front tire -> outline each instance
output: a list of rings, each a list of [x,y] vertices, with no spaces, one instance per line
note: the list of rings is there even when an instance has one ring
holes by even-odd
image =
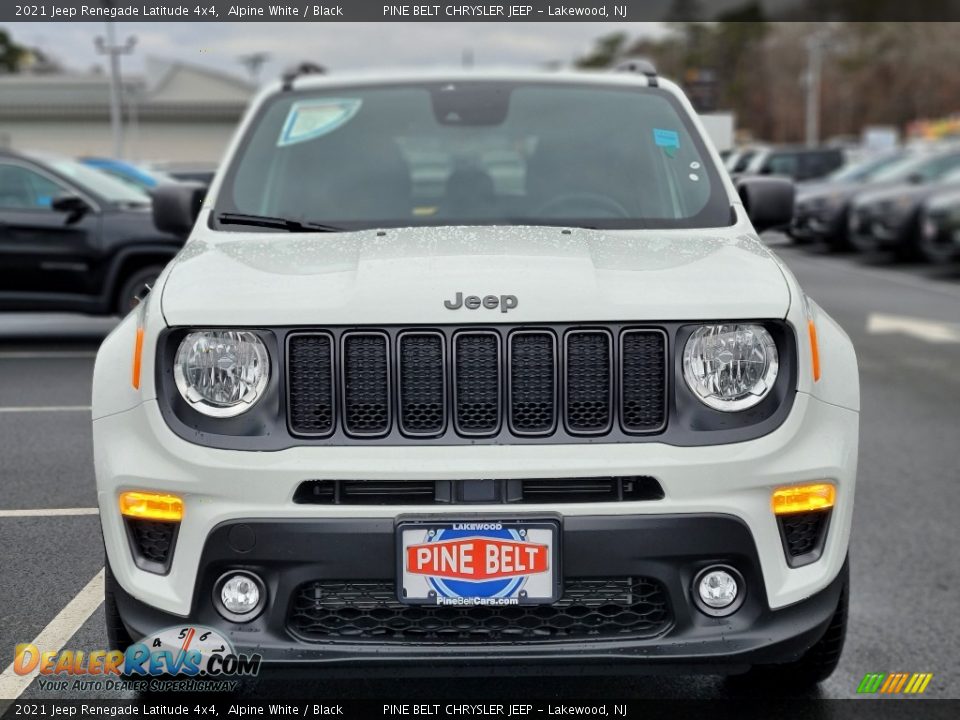
[[[119,585],[112,572],[109,562],[106,562],[104,580],[104,613],[108,645],[108,649],[125,652],[134,642],[123,623],[119,611],[116,595],[119,590]]]
[[[773,665],[756,666],[744,675],[735,677],[737,682],[745,682],[751,687],[763,687],[776,688],[791,687],[799,689],[812,687],[830,677],[838,666],[845,640],[847,626],[849,595],[849,561],[846,561],[841,571],[842,587],[837,607],[824,634],[819,641],[795,661]]]

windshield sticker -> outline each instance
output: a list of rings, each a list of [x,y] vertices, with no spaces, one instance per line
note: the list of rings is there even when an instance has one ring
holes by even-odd
[[[356,115],[362,103],[360,99],[327,99],[297,102],[291,107],[277,143],[278,148],[321,137],[341,127]]]
[[[654,128],[653,132],[655,144],[659,147],[664,148],[665,153],[670,157],[674,157],[680,146],[679,134],[675,131]]]

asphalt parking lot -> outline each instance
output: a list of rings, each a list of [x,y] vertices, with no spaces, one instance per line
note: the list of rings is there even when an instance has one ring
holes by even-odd
[[[809,293],[846,328],[858,349],[863,397],[859,482],[851,551],[852,597],[847,645],[839,670],[820,690],[823,697],[850,698],[866,672],[931,672],[935,676],[926,693],[929,698],[960,698],[960,623],[955,622],[960,568],[956,552],[960,506],[960,273],[862,262],[852,257],[833,257],[787,246],[780,237],[770,238]],[[96,347],[111,321],[71,318],[0,316],[0,628],[0,656],[12,660],[14,646],[41,636],[46,646],[91,650],[105,646],[100,592],[103,554],[95,503],[89,410],[90,379]],[[480,679],[453,683],[374,680],[326,682],[308,675],[263,678],[242,692],[260,697],[478,699],[496,695],[498,699],[725,698],[733,692],[720,678],[641,677],[627,681],[588,678]],[[45,697],[36,682],[25,684],[7,668],[0,676],[0,697]],[[759,693],[790,694],[791,688],[755,689]]]

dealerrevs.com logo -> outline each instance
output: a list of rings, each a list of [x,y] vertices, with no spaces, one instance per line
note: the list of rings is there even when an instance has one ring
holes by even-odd
[[[131,682],[143,684],[151,690],[174,689],[193,691],[221,691],[235,689],[238,678],[256,676],[259,671],[262,658],[259,654],[249,655],[236,652],[229,640],[215,630],[200,626],[178,626],[164,629],[133,644],[125,650],[44,650],[32,644],[16,645],[13,669],[19,675],[38,674],[38,684],[41,690],[128,690]]]

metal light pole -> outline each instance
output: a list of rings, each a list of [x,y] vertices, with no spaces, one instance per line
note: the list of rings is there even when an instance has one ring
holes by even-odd
[[[110,66],[111,96],[110,111],[114,158],[123,159],[123,133],[121,121],[121,81],[120,56],[132,53],[136,45],[137,39],[133,36],[127,38],[123,45],[116,45],[113,22],[106,22],[106,40],[102,37],[96,37],[95,42],[97,53],[108,55]]]
[[[821,78],[823,55],[828,31],[820,30],[807,38],[808,64],[806,78],[805,139],[807,147],[815,147],[819,142],[820,99],[821,91]]]

